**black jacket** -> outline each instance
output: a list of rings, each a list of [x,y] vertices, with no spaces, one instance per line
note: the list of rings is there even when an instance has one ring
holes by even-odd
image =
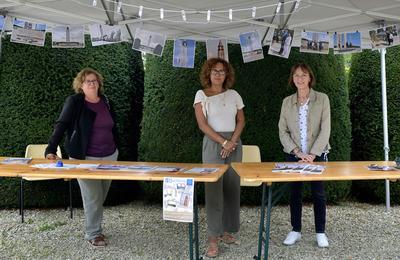
[[[50,139],[47,147],[45,151],[45,156],[50,153],[56,154],[57,147],[66,132],[65,148],[69,156],[76,159],[85,159],[88,144],[92,128],[96,115],[97,114],[85,106],[85,100],[83,94],[78,93],[67,97],[60,115],[55,124],[53,133]],[[110,103],[107,97],[102,95],[101,98],[107,104],[114,122],[113,133],[114,141],[117,145],[117,132],[116,128],[115,115],[110,105]]]

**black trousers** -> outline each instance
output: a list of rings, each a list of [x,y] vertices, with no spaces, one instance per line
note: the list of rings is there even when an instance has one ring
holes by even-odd
[[[321,181],[314,181],[309,183],[311,183],[311,187],[313,202],[314,211],[315,229],[316,233],[325,233],[326,215],[326,197],[324,187],[324,183]],[[302,192],[303,182],[290,182],[290,188],[291,196],[290,203],[291,223],[293,230],[297,232],[301,232],[302,224]],[[298,158],[291,154],[286,154],[286,162],[297,162]],[[314,161],[326,161],[326,157],[324,153],[320,156],[317,156]]]

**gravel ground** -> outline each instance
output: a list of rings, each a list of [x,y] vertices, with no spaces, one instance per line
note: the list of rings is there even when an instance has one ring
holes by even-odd
[[[171,222],[162,220],[162,211],[160,205],[145,205],[141,202],[135,202],[130,204],[112,207],[106,207],[104,215],[104,232],[107,237],[109,244],[106,248],[95,249],[83,240],[84,218],[82,209],[74,209],[75,216],[73,220],[68,218],[68,212],[61,209],[42,210],[26,210],[26,223],[21,224],[17,210],[0,210],[0,259],[146,259],[188,259],[187,224]],[[283,246],[282,242],[290,228],[288,206],[277,206],[272,213],[272,218],[270,248],[270,259],[400,259],[400,206],[392,207],[391,213],[386,213],[384,205],[375,205],[347,202],[337,206],[328,206],[327,223],[327,233],[331,247],[323,249],[318,248],[315,240],[312,205],[305,205],[303,209],[303,239],[292,247]],[[259,207],[241,207],[241,228],[238,245],[220,245],[224,252],[216,259],[251,259],[256,254],[257,248],[259,213]],[[200,207],[200,253],[205,254],[206,227],[204,207]]]

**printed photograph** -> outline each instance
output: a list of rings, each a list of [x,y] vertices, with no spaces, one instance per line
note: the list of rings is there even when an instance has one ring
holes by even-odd
[[[270,55],[278,56],[284,58],[288,58],[290,53],[293,40],[294,30],[284,29],[275,29],[272,37],[268,53]]]
[[[4,29],[5,17],[4,15],[0,15],[0,31]]]
[[[10,41],[13,42],[26,44],[31,45],[40,46],[44,46],[46,26],[46,24],[39,24],[15,18],[14,17],[13,24],[13,28]]]
[[[195,40],[187,39],[177,39],[174,41],[173,62],[173,67],[190,68],[194,68],[194,64],[195,52],[196,42]]]
[[[81,25],[68,25],[66,26],[56,26],[53,28],[52,35],[52,47],[55,48],[81,48],[85,47],[84,34],[84,27]]]
[[[394,25],[390,26],[384,27],[369,31],[370,38],[371,42],[372,49],[381,48],[394,46],[400,44],[399,34],[397,25]]]
[[[153,54],[158,56],[162,56],[162,54],[165,44],[166,39],[166,35],[155,32],[145,30],[141,29],[137,29],[135,35],[133,44],[132,49],[140,51],[146,53]]]
[[[353,53],[360,52],[362,51],[361,46],[361,33],[359,32],[348,32],[346,33],[334,33],[332,37],[333,41],[334,49],[334,54],[340,54]]]
[[[111,25],[97,24],[92,24],[94,25],[89,25],[89,30],[91,37],[92,46],[99,46],[101,45],[117,43],[122,41],[121,28],[119,25],[109,26]]]
[[[262,46],[259,35],[257,31],[253,31],[253,32],[242,33],[239,35],[239,39],[244,63],[259,60],[264,58]]]
[[[313,32],[303,31],[301,34],[301,41],[300,52],[314,53],[323,54],[328,54],[329,52],[329,34],[326,32]]]
[[[209,39],[206,41],[207,59],[214,58],[220,58],[225,60],[229,62],[228,52],[227,39]]]

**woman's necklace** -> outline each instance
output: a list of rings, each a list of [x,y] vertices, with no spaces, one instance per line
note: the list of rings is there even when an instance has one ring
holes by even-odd
[[[298,102],[299,102],[301,106],[307,103],[307,102],[309,98],[309,94],[308,94],[303,97],[298,96]]]

